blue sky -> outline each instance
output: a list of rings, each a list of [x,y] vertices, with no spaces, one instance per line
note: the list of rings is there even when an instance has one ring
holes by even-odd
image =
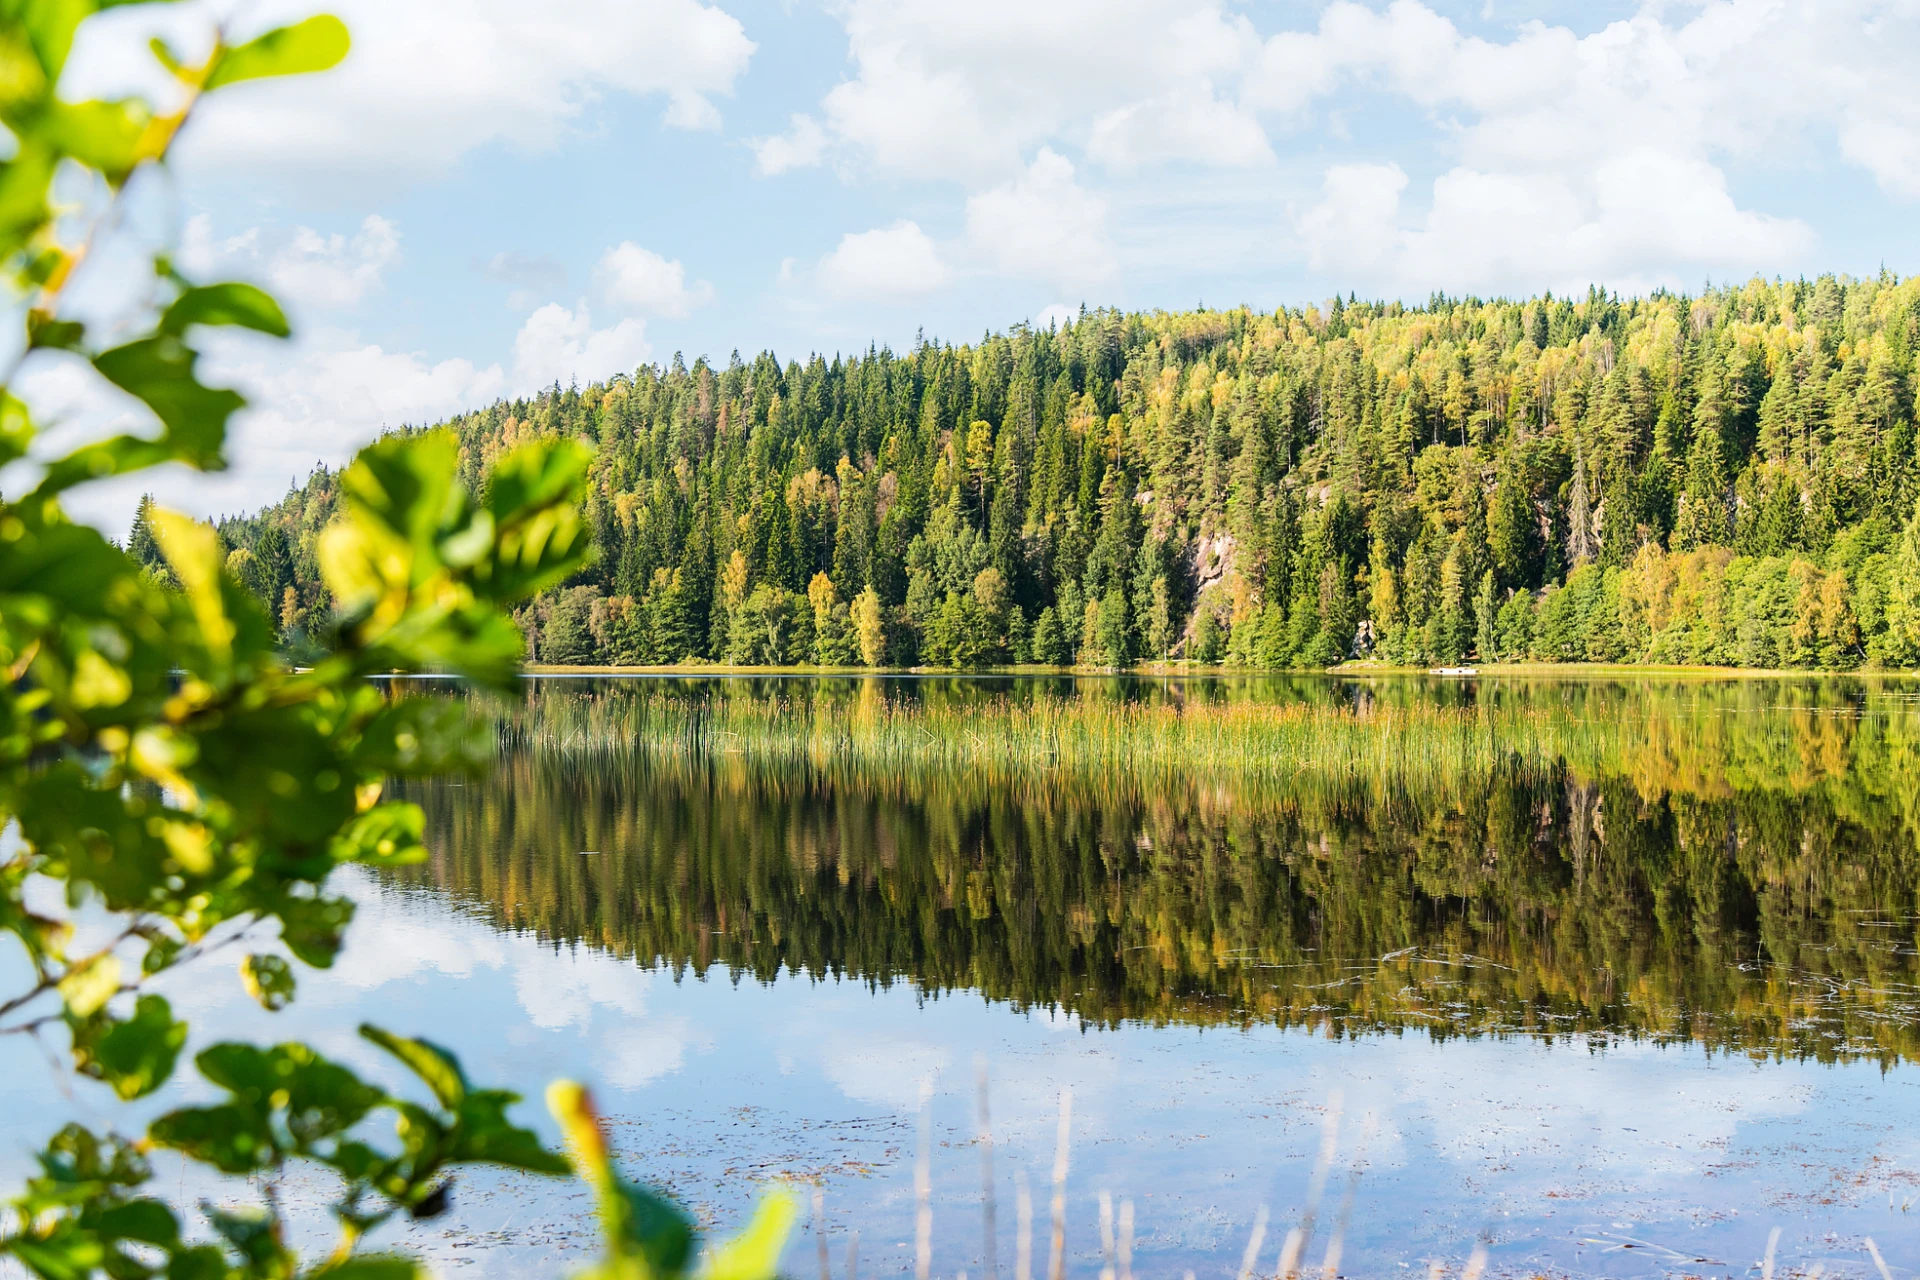
[[[1087,305],[1299,304],[1350,291],[1376,296],[1678,286],[1752,275],[1912,270],[1920,243],[1920,98],[1912,90],[1920,11],[1911,0],[1619,4],[1136,0],[548,0],[343,0],[357,48],[346,66],[323,77],[233,90],[195,122],[159,222],[179,234],[190,270],[260,279],[287,299],[301,331],[290,346],[234,340],[211,363],[256,398],[224,477],[164,479],[161,495],[202,515],[257,505],[318,460],[339,462],[386,425],[426,420],[555,381],[596,379],[636,363],[771,348],[784,358],[934,337],[958,340]],[[312,7],[260,0],[95,19],[78,52],[84,88],[138,82],[139,51],[156,20],[182,34],[222,16],[241,35]],[[51,368],[29,396],[54,415],[97,413]],[[107,521],[131,500],[119,492],[100,500]]]

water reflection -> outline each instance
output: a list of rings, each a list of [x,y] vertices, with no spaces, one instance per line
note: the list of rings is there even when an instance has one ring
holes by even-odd
[[[524,704],[494,712],[503,755],[490,779],[410,789],[427,811],[435,859],[412,876],[447,890],[498,925],[697,973],[839,975],[1071,1012],[1087,1024],[1305,1025],[1338,1036],[1414,1031],[1439,1039],[1492,1034],[1691,1042],[1756,1056],[1897,1061],[1919,1052],[1915,835],[1920,823],[1920,721],[1907,684],[1852,681],[936,681],[541,681]]]

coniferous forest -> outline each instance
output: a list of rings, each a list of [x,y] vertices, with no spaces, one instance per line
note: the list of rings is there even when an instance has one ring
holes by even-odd
[[[479,409],[450,420],[470,486],[503,451],[534,436],[579,436],[597,449],[587,510],[599,554],[593,565],[518,614],[535,661],[558,664],[704,662],[965,667],[1009,662],[1111,666],[1184,659],[1268,668],[1344,662],[1587,661],[1845,669],[1920,665],[1920,479],[1914,430],[1920,280],[1759,280],[1687,294],[1482,301],[1435,296],[1424,306],[1342,300],[1296,309],[1133,313],[1091,310],[1053,331],[1020,326],[962,346],[938,343],[782,364],[773,354],[667,365]],[[269,509],[219,523],[235,574],[270,604],[291,648],[313,644],[331,609],[314,560],[318,533],[335,516],[338,474],[321,468]],[[129,549],[159,564],[142,512]]]

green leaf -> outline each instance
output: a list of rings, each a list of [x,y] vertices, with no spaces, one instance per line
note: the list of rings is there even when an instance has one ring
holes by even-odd
[[[329,968],[340,950],[343,932],[354,913],[353,903],[344,899],[291,897],[275,905],[273,911],[282,921],[281,940],[296,959],[314,968]]]
[[[640,1256],[655,1274],[678,1275],[686,1270],[696,1243],[695,1223],[675,1201],[643,1187],[618,1179],[602,1198],[601,1213],[610,1251],[618,1256]]]
[[[354,514],[368,519],[388,535],[410,544],[418,552],[430,552],[437,532],[456,517],[466,498],[457,485],[458,445],[450,432],[439,430],[415,436],[387,436],[362,451],[341,479],[341,487]]]
[[[4,1248],[42,1280],[88,1280],[99,1271],[105,1260],[105,1251],[96,1236],[69,1227],[57,1228],[43,1239],[19,1238],[8,1240]]]
[[[251,954],[242,961],[240,968],[243,981],[249,993],[264,1008],[271,1012],[278,1012],[292,1002],[295,993],[296,983],[291,964],[283,957],[271,954]]]
[[[363,730],[358,758],[367,769],[390,775],[430,776],[478,770],[492,757],[492,733],[458,700],[439,698],[405,698],[383,708]]]
[[[224,467],[222,452],[229,417],[245,405],[244,399],[233,390],[208,388],[198,381],[195,368],[199,354],[171,334],[141,339],[104,352],[94,358],[94,365],[108,380],[147,404],[168,430],[165,442],[171,457],[203,471]]]
[[[166,1280],[228,1280],[231,1271],[221,1251],[213,1245],[197,1245],[175,1252],[169,1257],[165,1273]]]
[[[246,1174],[270,1168],[280,1160],[281,1154],[266,1123],[265,1116],[250,1108],[231,1103],[212,1107],[180,1109],[161,1116],[149,1126],[148,1137],[153,1144],[175,1150],[228,1174]]]
[[[150,114],[143,103],[132,101],[92,101],[77,103],[53,102],[43,119],[44,136],[64,154],[105,175],[117,187],[145,156],[143,142]]]
[[[289,337],[290,329],[283,312],[274,298],[255,286],[236,281],[186,289],[163,313],[159,327],[162,333],[179,336],[194,324],[243,327],[279,337]]]
[[[360,1035],[396,1058],[427,1085],[441,1105],[451,1111],[457,1111],[466,1099],[469,1086],[457,1058],[449,1051],[422,1039],[401,1037],[370,1024],[362,1024],[359,1029]]]
[[[797,1211],[796,1198],[782,1190],[775,1190],[761,1199],[749,1224],[743,1231],[713,1253],[706,1274],[708,1280],[771,1280],[776,1275],[781,1252]]]
[[[37,1157],[42,1173],[32,1184],[34,1192],[57,1199],[72,1198],[61,1193],[77,1191],[90,1195],[109,1189],[131,1188],[147,1181],[151,1171],[138,1151],[116,1137],[101,1138],[77,1123],[68,1123],[54,1137]]]
[[[120,960],[110,952],[87,959],[60,979],[58,987],[70,1016],[83,1019],[90,1017],[101,1009],[119,988],[121,973]]]
[[[232,1245],[251,1264],[250,1275],[287,1275],[295,1264],[292,1254],[281,1242],[280,1224],[275,1214],[267,1209],[256,1207],[228,1210],[202,1202],[202,1210],[215,1231]]]
[[[515,1125],[506,1118],[506,1109],[521,1100],[518,1094],[496,1090],[472,1091],[459,1108],[453,1159],[489,1163],[534,1172],[564,1176],[571,1167],[564,1155],[547,1150],[531,1130]]]
[[[82,322],[58,319],[42,309],[36,308],[29,311],[27,317],[28,342],[31,349],[73,350],[83,341],[86,327]]]
[[[123,1021],[101,1019],[74,1027],[73,1049],[79,1071],[109,1084],[123,1100],[146,1096],[170,1077],[187,1034],[187,1024],[173,1020],[169,1003],[161,996],[148,994],[138,998],[133,1017]]]
[[[95,1230],[103,1236],[116,1240],[131,1240],[162,1247],[176,1243],[179,1238],[179,1224],[173,1212],[162,1202],[154,1199],[143,1198],[124,1202],[102,1210],[94,1221]]]
[[[501,602],[518,599],[560,582],[591,558],[590,532],[582,516],[580,502],[593,452],[577,441],[538,441],[519,447],[498,462],[490,473],[485,504],[499,531],[494,561],[475,576],[490,599]]]
[[[424,816],[416,805],[386,802],[353,819],[342,833],[330,843],[329,854],[335,862],[352,862],[380,866],[409,865],[424,861],[427,855],[423,842]]]
[[[348,1069],[322,1057],[303,1043],[285,1043],[266,1050],[248,1044],[219,1043],[201,1052],[195,1060],[203,1076],[233,1093],[237,1102],[260,1111],[282,1112],[286,1128],[298,1149],[348,1130],[385,1099],[384,1091],[363,1082]]]
[[[37,432],[27,406],[10,393],[0,389],[0,466],[25,456]]]
[[[211,1046],[195,1058],[204,1077],[230,1092],[231,1102],[211,1107],[181,1109],[158,1118],[150,1128],[149,1139],[232,1174],[272,1168],[287,1156],[311,1153],[315,1145],[343,1135],[386,1099],[384,1092],[365,1083],[347,1069],[324,1058],[305,1045],[293,1042],[266,1049],[235,1042]]]
[[[347,28],[337,17],[323,14],[274,30],[223,53],[208,74],[204,87],[209,91],[250,79],[319,72],[332,68],[344,59],[351,46]]]

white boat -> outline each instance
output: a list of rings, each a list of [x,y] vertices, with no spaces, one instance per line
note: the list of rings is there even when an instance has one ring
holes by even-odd
[[[1478,669],[1473,667],[1437,667],[1429,670],[1429,674],[1454,677],[1475,676],[1479,674]]]

